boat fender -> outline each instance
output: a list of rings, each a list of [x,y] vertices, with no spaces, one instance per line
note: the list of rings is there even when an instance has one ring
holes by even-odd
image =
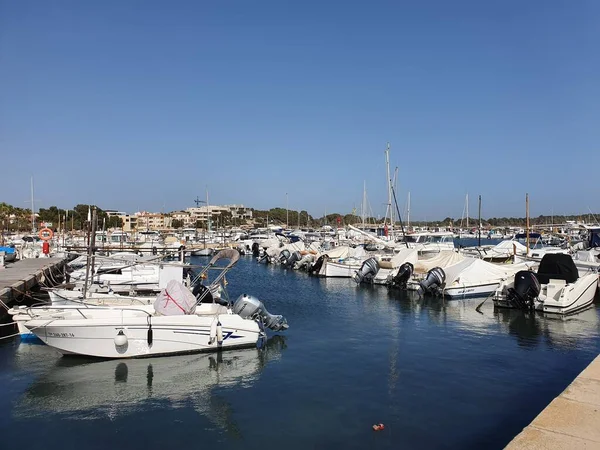
[[[148,324],[147,339],[148,346],[152,346],[153,340],[153,333],[150,316],[148,316],[147,321]]]
[[[150,324],[147,334],[147,341],[149,346],[152,346],[153,340],[153,331],[151,326]]]
[[[215,340],[217,335],[217,326],[215,321],[213,321],[210,328],[209,343],[209,345],[213,343],[214,343]]]
[[[218,321],[216,327],[217,344],[220,345],[222,345],[223,341],[223,335],[222,326],[220,322],[221,321]]]
[[[124,333],[123,330],[119,330],[118,335],[114,338],[114,342],[117,347],[121,347],[126,345],[128,341],[127,337]]]

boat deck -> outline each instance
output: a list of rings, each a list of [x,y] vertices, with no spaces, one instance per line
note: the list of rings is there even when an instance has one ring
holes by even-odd
[[[518,435],[507,445],[506,449],[513,450],[532,449],[600,449],[600,356],[599,356],[557,397]]]

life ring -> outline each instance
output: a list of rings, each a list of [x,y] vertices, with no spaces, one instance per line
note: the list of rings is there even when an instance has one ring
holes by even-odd
[[[52,239],[54,234],[52,230],[49,228],[44,228],[39,231],[39,237],[44,241],[48,241]]]

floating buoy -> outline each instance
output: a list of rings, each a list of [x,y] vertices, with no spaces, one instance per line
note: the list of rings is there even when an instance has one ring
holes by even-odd
[[[385,428],[384,424],[380,423],[378,424],[374,424],[372,427],[374,431],[380,431],[384,429]]]
[[[121,347],[127,344],[128,340],[126,335],[124,334],[123,330],[120,330],[117,335],[114,339],[114,342],[116,346]]]

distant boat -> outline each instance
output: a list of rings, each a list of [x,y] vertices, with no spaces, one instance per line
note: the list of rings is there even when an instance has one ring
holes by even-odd
[[[191,253],[192,256],[212,256],[212,255],[214,252],[215,251],[211,248],[202,248],[204,249],[194,250]]]

